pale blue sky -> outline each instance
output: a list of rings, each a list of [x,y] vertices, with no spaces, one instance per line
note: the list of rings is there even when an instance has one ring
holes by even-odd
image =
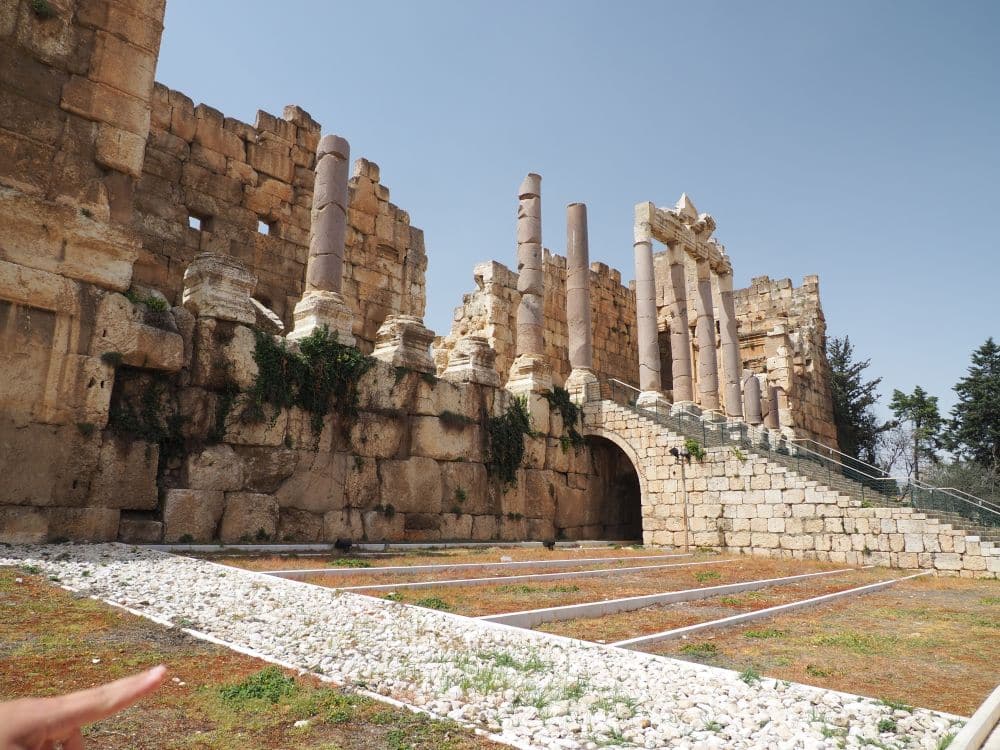
[[[670,205],[686,190],[700,210],[714,214],[741,287],[757,274],[791,278],[798,285],[805,274],[818,273],[829,335],[849,334],[873,375],[883,376],[883,403],[895,387],[909,391],[918,382],[950,408],[953,384],[965,373],[971,352],[991,335],[1000,338],[1000,241],[996,240],[1000,195],[1000,2],[785,2],[470,2],[373,2],[169,0],[157,80],[250,123],[258,108],[279,114],[286,103],[300,104],[330,131],[349,138],[353,154],[376,161],[393,198],[425,232],[429,260],[427,326],[446,333],[454,307],[472,286],[472,265],[492,257],[513,266],[516,189],[526,171],[543,174],[543,233],[546,246],[563,253],[567,202],[588,203],[592,256],[632,276],[631,209],[638,200]]]

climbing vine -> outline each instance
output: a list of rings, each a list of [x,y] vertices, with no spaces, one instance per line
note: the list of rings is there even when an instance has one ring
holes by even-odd
[[[332,400],[337,414],[345,421],[350,421],[357,413],[357,384],[361,377],[372,366],[373,361],[354,348],[337,342],[335,334],[331,334],[325,326],[299,341],[298,351],[288,346],[284,339],[277,340],[267,333],[256,331],[254,359],[258,367],[258,375],[248,394],[248,404],[243,416],[251,420],[265,419],[264,404],[270,405],[274,410],[271,419],[275,420],[281,409],[297,406],[310,413],[312,430],[318,434],[322,429],[324,417],[328,414]]]
[[[184,438],[181,429],[184,417],[169,406],[169,394],[166,384],[158,379],[150,379],[143,383],[141,391],[133,397],[122,396],[113,402],[109,414],[108,427],[110,431],[119,437],[134,440],[139,440],[160,445],[160,461],[181,455],[183,451]]]
[[[566,434],[567,441],[560,441],[565,451],[568,447],[579,448],[584,445],[584,438],[576,428],[580,420],[582,411],[578,405],[573,402],[568,391],[558,386],[554,386],[551,391],[547,391],[543,394],[552,408],[556,409],[560,413]]]
[[[489,442],[487,468],[488,472],[508,485],[516,484],[516,472],[523,459],[525,450],[524,436],[532,434],[526,399],[514,398],[504,414],[489,418],[487,428]]]

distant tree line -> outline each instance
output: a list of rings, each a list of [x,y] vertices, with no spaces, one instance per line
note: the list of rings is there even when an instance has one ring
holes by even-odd
[[[991,337],[973,353],[967,374],[953,387],[958,399],[948,418],[941,415],[937,398],[918,385],[909,393],[894,388],[889,407],[895,419],[882,422],[874,411],[882,378],[866,379],[865,373],[871,361],[857,359],[849,337],[829,339],[827,353],[832,373],[831,384],[834,418],[840,451],[891,473],[942,486],[954,487],[980,497],[1000,499],[1000,348]]]

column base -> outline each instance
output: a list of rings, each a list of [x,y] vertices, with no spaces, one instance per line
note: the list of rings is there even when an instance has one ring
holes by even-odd
[[[669,414],[671,410],[671,404],[661,392],[657,391],[642,391],[636,401],[636,406],[642,409],[653,411],[658,413]]]
[[[352,332],[353,314],[340,293],[331,291],[311,291],[306,293],[294,309],[293,316],[295,325],[293,331],[286,337],[291,340],[298,340],[304,338],[325,327],[332,334],[336,334],[338,343],[351,347],[356,343]]]
[[[430,354],[430,345],[436,335],[430,329],[426,328],[419,317],[408,315],[392,315],[387,317],[377,333],[375,347],[372,353],[373,357],[398,367],[403,367],[425,373],[435,372],[436,368]]]
[[[683,415],[690,416],[700,416],[701,411],[697,405],[692,401],[677,401],[672,404],[670,411],[671,416]]]
[[[452,351],[447,367],[442,374],[441,378],[454,382],[475,383],[499,388],[500,378],[495,368],[496,352],[490,347],[487,338],[479,336],[466,336],[459,340]]]
[[[573,368],[565,383],[565,388],[569,393],[572,401],[579,404],[592,400],[600,400],[600,382],[593,370],[581,368]]]
[[[510,369],[506,389],[517,395],[524,395],[530,393],[541,393],[552,390],[551,366],[544,357],[537,355],[520,355],[515,360]]]

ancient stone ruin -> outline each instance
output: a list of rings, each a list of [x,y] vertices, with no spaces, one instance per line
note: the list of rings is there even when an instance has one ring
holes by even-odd
[[[163,0],[63,0],[43,14],[27,0],[0,7],[0,217],[0,541],[91,540],[162,542],[622,539],[669,545],[693,543],[750,552],[994,574],[978,546],[960,532],[905,508],[874,507],[757,455],[710,445],[682,478],[675,451],[686,439],[647,416],[682,412],[737,431],[748,425],[759,443],[812,439],[836,448],[817,277],[794,289],[790,281],[755,278],[749,289],[734,289],[732,261],[713,236],[717,224],[685,195],[673,208],[640,203],[634,214],[636,283],[624,286],[619,271],[589,260],[586,206],[567,206],[566,257],[545,250],[541,234],[542,177],[530,173],[513,193],[511,269],[497,261],[481,263],[445,337],[424,327],[426,255],[423,234],[393,202],[376,163],[360,157],[351,164],[348,138],[328,133],[297,105],[245,124],[154,82],[164,10]]]

